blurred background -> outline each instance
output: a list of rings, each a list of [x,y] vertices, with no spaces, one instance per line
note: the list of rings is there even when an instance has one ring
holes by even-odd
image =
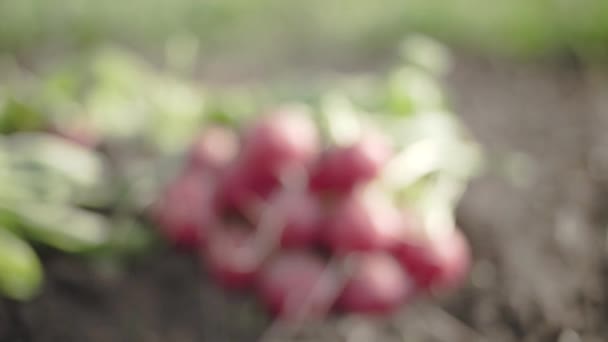
[[[164,249],[151,254],[140,252],[156,241],[124,212],[145,204],[161,176],[142,177],[146,170],[168,170],[175,166],[174,156],[193,135],[202,111],[229,121],[275,99],[306,99],[316,96],[327,84],[344,79],[358,80],[381,75],[400,63],[404,37],[419,33],[436,39],[450,52],[450,68],[440,81],[450,107],[486,150],[485,171],[471,182],[458,207],[456,218],[473,246],[474,264],[464,289],[439,300],[418,302],[390,319],[335,318],[297,332],[278,329],[274,341],[602,341],[608,340],[608,261],[607,257],[608,105],[608,2],[600,0],[514,0],[495,3],[479,0],[278,1],[151,0],[113,1],[69,0],[0,1],[0,131],[5,134],[35,131],[49,122],[59,130],[68,122],[72,133],[95,145],[87,126],[73,126],[84,112],[105,136],[112,138],[103,152],[111,158],[110,171],[126,184],[135,182],[134,196],[114,195],[111,205],[104,202],[108,181],[98,159],[34,137],[37,148],[15,141],[3,143],[0,156],[41,151],[37,158],[83,161],[78,168],[66,168],[72,193],[69,198],[107,218],[110,225],[124,227],[99,253],[99,220],[71,211],[63,216],[36,206],[25,208],[20,220],[59,218],[52,223],[32,224],[35,250],[46,273],[40,294],[28,301],[14,301],[28,295],[27,284],[39,282],[37,271],[24,271],[26,283],[3,285],[13,298],[0,301],[0,341],[256,341],[271,324],[249,296],[229,294],[213,286],[192,259]],[[17,181],[0,172],[0,191],[21,198],[23,188],[33,188],[54,201],[65,196],[66,183],[38,170]],[[6,237],[4,248],[31,259],[30,250]],[[57,228],[76,219],[87,229],[75,234]],[[0,224],[10,225],[13,213],[4,215],[0,194]],[[94,198],[78,198],[83,189],[95,194]],[[160,165],[153,156],[160,154],[167,157]],[[422,60],[434,60],[432,52]],[[89,255],[93,245],[98,256]]]

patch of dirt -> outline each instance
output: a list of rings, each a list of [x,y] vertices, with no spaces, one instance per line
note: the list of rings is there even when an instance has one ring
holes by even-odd
[[[124,277],[108,277],[76,261],[60,257],[48,258],[48,281],[43,295],[28,304],[0,303],[0,341],[177,341],[257,341],[264,332],[267,341],[566,341],[608,341],[608,316],[606,238],[608,183],[608,138],[604,138],[608,122],[608,102],[602,98],[608,79],[601,71],[584,72],[579,68],[550,65],[525,65],[461,55],[448,81],[455,108],[488,151],[489,161],[486,174],[472,183],[459,208],[459,223],[472,242],[476,262],[469,283],[461,291],[439,300],[420,300],[390,320],[364,320],[353,317],[328,320],[321,325],[294,332],[275,326],[268,332],[270,323],[251,297],[224,293],[209,283],[192,259],[166,252],[135,264]]]

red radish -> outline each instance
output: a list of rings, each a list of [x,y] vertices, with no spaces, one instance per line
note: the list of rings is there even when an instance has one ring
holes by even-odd
[[[391,248],[400,240],[406,227],[402,226],[401,213],[383,193],[371,193],[359,191],[349,195],[336,205],[333,216],[329,218],[328,225],[324,235],[324,239],[330,249],[336,253],[341,254],[354,251],[366,251]]]
[[[274,189],[280,185],[280,179],[286,171],[307,167],[317,155],[319,146],[319,139],[317,129],[309,115],[298,108],[292,107],[282,107],[260,118],[245,132],[243,148],[236,161],[222,177],[219,195],[220,205],[225,209],[250,210],[249,206],[254,202],[267,199]]]
[[[471,253],[470,248],[465,236],[457,229],[456,229],[438,237],[428,237],[412,236],[403,241],[395,250],[395,256],[405,269],[411,274],[419,289],[426,291],[446,290],[458,287],[464,279],[469,269],[471,261]]]
[[[338,300],[337,305],[340,310],[351,313],[368,314],[374,315],[391,313],[398,309],[413,293],[413,285],[408,275],[394,258],[387,254],[381,253],[359,254],[351,274]]]
[[[234,210],[243,212],[257,209],[258,202],[266,200],[277,186],[279,182],[276,178],[266,174],[251,172],[240,164],[235,164],[228,168],[219,178],[219,187],[216,196],[216,204],[219,210],[224,211]]]
[[[262,117],[245,132],[244,141],[244,146],[240,160],[245,164],[247,169],[258,172],[267,173],[277,176],[286,169],[290,167],[307,167],[317,155],[319,148],[319,138],[317,128],[309,114],[297,107],[284,107],[277,109]]]
[[[274,215],[279,223],[280,227],[280,245],[284,248],[308,247],[319,241],[323,220],[323,209],[319,200],[306,190],[298,190],[284,189],[270,198],[268,203],[264,208],[262,215],[267,214]]]
[[[279,317],[286,320],[296,320],[322,318],[329,312],[336,298],[338,289],[338,277],[328,269],[326,263],[318,256],[309,252],[293,251],[279,255],[268,263],[261,272],[258,282],[258,295],[270,312]]]
[[[223,286],[230,289],[241,289],[249,287],[253,285],[262,263],[261,255],[257,249],[254,238],[254,234],[244,226],[233,225],[225,227],[221,226],[210,234],[208,247],[203,256],[210,273],[217,282]]]
[[[392,156],[392,151],[389,143],[381,134],[370,134],[365,136],[360,140],[353,144],[348,146],[338,147],[328,152],[314,170],[311,179],[311,188],[316,191],[325,191],[341,193],[346,193],[351,191],[356,185],[368,182],[372,180],[380,174],[381,170]]]
[[[180,248],[191,250],[197,249],[206,243],[208,229],[216,219],[216,213],[213,206],[213,179],[196,172],[185,172],[172,182],[168,186],[157,203],[153,207],[153,217],[159,225],[162,232],[168,240]]]
[[[216,172],[221,170],[234,160],[238,153],[239,143],[237,135],[230,128],[219,126],[211,126],[204,129],[199,136],[195,138],[188,155],[188,165],[193,168],[214,170]]]

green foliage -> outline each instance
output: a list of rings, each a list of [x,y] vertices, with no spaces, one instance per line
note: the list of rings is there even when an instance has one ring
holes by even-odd
[[[393,47],[404,33],[414,31],[436,36],[451,42],[482,50],[524,56],[549,54],[574,47],[589,53],[605,53],[608,34],[608,5],[602,0],[561,1],[555,0],[515,0],[492,3],[481,0],[385,0],[373,1],[353,0],[346,5],[340,0],[314,0],[303,2],[272,0],[249,1],[245,0],[220,1],[172,0],[134,0],[127,2],[80,0],[21,0],[0,2],[0,51],[36,50],[42,46],[56,52],[58,46],[64,49],[76,51],[110,41],[117,41],[148,50],[157,50],[164,41],[173,53],[169,58],[171,64],[179,64],[192,57],[193,49],[201,51],[208,57],[229,56],[238,61],[245,50],[248,57],[263,62],[277,56],[281,58],[313,52],[330,56],[338,53],[345,59],[354,56],[369,56]]]
[[[21,203],[15,207],[15,213],[19,220],[22,231],[25,236],[35,241],[68,252],[79,252],[88,251],[97,248],[107,242],[109,223],[104,216],[61,204],[37,203]]]
[[[42,268],[38,259],[35,253],[28,244],[8,230],[0,226],[0,292],[11,298],[19,300],[27,299],[37,293],[42,280]]]
[[[449,57],[437,43],[417,35],[414,40],[407,40],[403,47],[404,64],[381,78],[370,80],[372,86],[355,89],[346,87],[331,91],[324,96],[321,106],[321,120],[326,136],[334,143],[347,143],[355,139],[363,131],[372,128],[378,129],[391,137],[398,155],[390,161],[376,186],[383,191],[393,193],[399,201],[419,210],[430,230],[454,226],[454,213],[455,207],[470,178],[479,172],[482,166],[481,149],[451,111],[440,85],[441,77],[449,63]],[[424,55],[437,56],[428,60],[419,56]],[[414,53],[412,49],[424,49]]]
[[[98,206],[102,207],[107,205],[111,194],[107,193],[112,188],[107,186],[108,178],[108,163],[101,154],[48,134],[31,132],[14,134],[4,137],[0,143],[6,154],[4,162],[6,167],[4,174],[7,179],[6,187],[11,191],[5,191],[5,196],[9,196],[12,192],[17,199],[35,199],[47,202],[69,202],[79,205]]]
[[[3,106],[0,106],[0,134],[12,133],[20,131],[31,131],[40,129],[44,123],[44,118],[41,113],[35,110],[29,106],[13,98],[7,98],[4,102]]]

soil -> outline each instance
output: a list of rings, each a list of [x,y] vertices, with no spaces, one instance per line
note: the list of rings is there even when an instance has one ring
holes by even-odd
[[[608,147],[604,132],[608,125],[608,99],[600,96],[607,93],[608,78],[604,71],[569,65],[543,64],[525,64],[460,55],[448,83],[454,107],[488,151],[489,160],[485,174],[472,182],[458,209],[459,222],[474,247],[475,265],[467,285],[457,293],[437,299],[421,299],[390,319],[333,318],[315,327],[306,326],[296,331],[271,323],[251,296],[225,293],[210,283],[193,258],[166,251],[134,263],[124,275],[114,275],[70,258],[52,255],[44,258],[49,275],[43,294],[30,303],[21,304],[5,301],[0,304],[0,341],[87,341],[91,342],[122,341],[328,341],[567,341],[608,341],[608,268],[606,230],[608,219]]]

